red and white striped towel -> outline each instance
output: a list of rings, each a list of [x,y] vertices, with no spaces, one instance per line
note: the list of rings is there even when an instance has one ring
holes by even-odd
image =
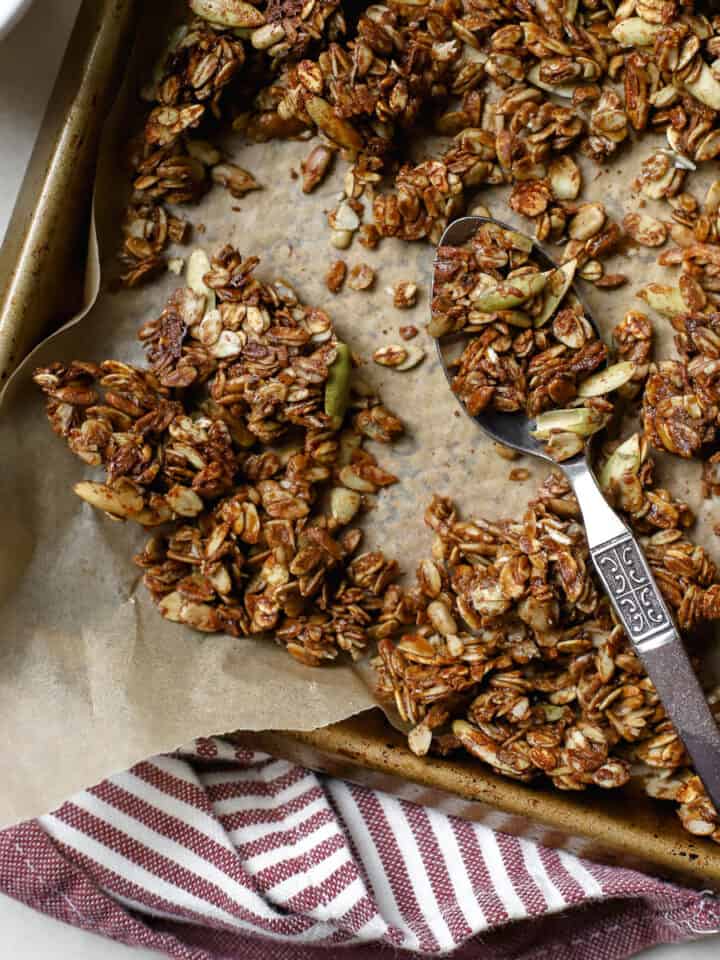
[[[0,890],[56,918],[129,944],[154,948],[180,960],[325,960],[339,955],[356,960],[414,953],[494,960],[513,957],[555,960],[614,960],[657,942],[674,942],[709,933],[720,927],[720,902],[629,870],[602,866],[363,788],[215,739],[203,739],[177,754],[155,757],[72,798],[54,813],[0,832]]]

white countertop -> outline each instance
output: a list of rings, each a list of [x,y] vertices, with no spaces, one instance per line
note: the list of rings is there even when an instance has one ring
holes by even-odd
[[[23,175],[79,4],[79,0],[36,0],[33,9],[0,45],[0,233],[1,238],[4,234]],[[135,950],[70,927],[42,915],[8,898],[0,896],[0,956],[24,960],[140,960],[161,956],[153,951]],[[643,953],[643,960],[716,960],[720,947],[720,937],[712,937],[689,944],[658,948]]]

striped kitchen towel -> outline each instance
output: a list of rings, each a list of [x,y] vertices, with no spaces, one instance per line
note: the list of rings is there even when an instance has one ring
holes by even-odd
[[[614,960],[659,942],[676,942],[710,933],[720,928],[720,903],[708,895],[684,890],[628,869],[605,867],[311,771],[217,739],[201,739],[188,750],[153,758],[74,797],[53,813],[0,832],[0,890],[51,916],[131,945],[153,948],[178,960],[322,960],[340,956],[353,960],[452,953],[458,960],[528,958],[552,960]]]

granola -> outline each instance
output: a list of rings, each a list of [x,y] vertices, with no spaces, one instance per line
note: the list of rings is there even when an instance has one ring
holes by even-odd
[[[570,289],[577,264],[573,259],[555,270],[541,271],[533,260],[532,246],[523,235],[491,223],[483,223],[462,247],[440,246],[437,253],[430,332],[437,337],[461,333],[469,337],[460,358],[452,362],[453,389],[472,417],[488,408],[503,412],[523,411],[536,421],[535,436],[546,443],[546,449],[557,461],[572,457],[584,447],[585,437],[605,427],[614,409],[605,396],[637,376],[632,360],[601,370],[608,353]],[[583,217],[583,227],[577,231],[585,238],[591,218],[601,230],[605,214],[596,208],[591,211],[579,209],[574,220]]]
[[[128,150],[134,188],[123,226],[122,281],[132,287],[185,260],[166,256],[170,244],[187,244],[192,226],[175,208],[195,202],[216,183],[238,198],[262,184],[205,138],[224,123],[256,140],[317,134],[298,178],[305,194],[320,186],[334,163],[348,162],[342,195],[327,214],[334,248],[376,247],[383,237],[436,242],[482,186],[508,185],[510,209],[531,221],[537,240],[565,244],[559,271],[540,271],[523,236],[483,229],[464,250],[443,249],[430,330],[436,336],[461,333],[471,338],[455,369],[455,389],[470,410],[525,410],[557,459],[570,456],[611,417],[610,391],[625,400],[641,399],[643,431],[608,449],[598,476],[606,492],[643,538],[646,557],[683,631],[720,616],[720,577],[712,560],[685,535],[694,518],[685,504],[654,484],[648,444],[683,457],[703,456],[705,494],[720,492],[718,360],[720,347],[720,180],[698,201],[690,191],[694,166],[720,156],[719,20],[676,0],[649,0],[604,7],[588,0],[557,6],[435,0],[344,9],[338,0],[190,0],[194,18],[177,32],[146,93],[150,104],[143,131]],[[676,802],[685,829],[720,841],[719,821],[589,565],[576,503],[561,479],[548,479],[522,521],[460,521],[450,501],[435,497],[426,517],[436,540],[410,591],[395,584],[398,566],[378,552],[360,553],[361,533],[353,525],[380,489],[396,480],[364,447],[364,440],[391,443],[403,424],[366,391],[352,393],[352,356],[323,310],[305,305],[286,284],[266,284],[256,277],[257,259],[226,248],[210,261],[196,250],[187,260],[188,282],[140,332],[149,362],[143,369],[117,361],[56,363],[36,372],[53,428],[88,466],[104,470],[104,480],[77,483],[77,495],[115,519],[132,519],[155,532],[137,561],[162,616],[204,631],[249,635],[270,632],[299,660],[315,667],[345,652],[356,658],[377,642],[380,689],[411,724],[410,745],[418,754],[464,749],[506,775],[525,780],[546,775],[558,788],[618,787],[639,770],[649,794]],[[574,276],[608,290],[627,282],[624,274],[606,272],[605,260],[625,240],[658,251],[658,262],[681,270],[673,284],[650,284],[639,293],[649,310],[669,319],[677,334],[678,359],[652,358],[653,325],[646,314],[630,310],[613,331],[619,364],[602,371],[607,353],[569,289]],[[642,205],[614,223],[601,203],[583,202],[579,151],[601,164],[645,130],[664,133],[668,146],[647,156],[637,187]],[[403,326],[399,343],[377,347],[375,362],[403,372],[424,360],[415,326]],[[446,142],[417,163],[409,149],[423,116]],[[396,308],[414,307],[417,285],[405,280],[392,291]],[[347,278],[351,289],[370,289],[373,270],[359,263]],[[341,259],[328,269],[327,288],[338,293],[349,271]],[[666,203],[666,218],[643,211],[644,199]],[[526,480],[527,470],[516,466],[508,478]]]
[[[211,261],[197,250],[188,263],[188,285],[173,294],[161,316],[140,329],[151,366],[143,370],[117,361],[56,363],[36,371],[34,379],[47,396],[47,413],[54,430],[87,465],[104,469],[105,482],[82,481],[74,489],[83,500],[112,517],[159,528],[136,561],[144,570],[144,582],[164,617],[202,631],[251,636],[269,631],[301,662],[315,666],[345,651],[355,659],[367,648],[369,631],[383,610],[383,595],[397,574],[397,564],[378,553],[360,553],[361,532],[349,525],[369,504],[367,496],[396,481],[363,446],[365,438],[388,443],[403,432],[402,423],[372,396],[352,397],[350,351],[336,337],[326,313],[303,304],[286,284],[267,284],[254,276],[258,262],[226,246]]]
[[[375,661],[379,696],[390,700],[410,728],[408,745],[418,754],[464,750],[506,776],[525,781],[547,776],[558,789],[617,788],[625,784],[638,764],[648,793],[677,801],[679,816],[687,830],[720,841],[720,819],[687,765],[687,756],[592,569],[576,501],[563,477],[553,473],[543,484],[523,520],[461,520],[450,500],[435,496],[424,516],[434,535],[432,557],[421,561],[407,603],[416,610],[413,627],[379,640]],[[689,542],[683,529],[691,521],[686,507],[652,485],[652,466],[645,446],[635,459],[617,457],[605,479],[610,493],[637,479],[638,500],[627,513],[645,535],[645,549],[660,586],[684,629],[716,615],[720,573],[704,552]],[[666,499],[668,512],[653,514],[650,498]]]

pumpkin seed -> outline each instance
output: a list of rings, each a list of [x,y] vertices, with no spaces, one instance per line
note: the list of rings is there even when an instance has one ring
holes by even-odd
[[[578,387],[578,396],[585,398],[601,396],[617,389],[631,379],[635,372],[635,364],[629,361],[625,361],[613,365],[592,375],[580,383]]]
[[[352,366],[350,349],[345,343],[337,342],[337,355],[330,367],[325,389],[324,406],[325,412],[338,425],[342,422],[349,403],[350,391],[350,383]]]

